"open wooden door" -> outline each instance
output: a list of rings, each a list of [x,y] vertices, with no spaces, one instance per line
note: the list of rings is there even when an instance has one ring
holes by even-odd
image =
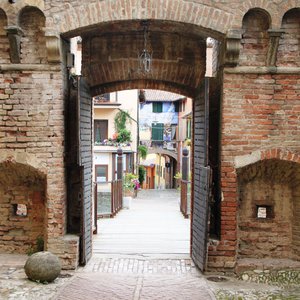
[[[198,268],[202,271],[206,269],[208,233],[209,231],[209,204],[210,186],[211,170],[208,164],[208,154],[209,110],[209,79],[205,78],[200,88],[198,95],[194,100],[193,119],[193,133],[194,137],[193,150],[193,193],[192,210],[191,214],[192,218],[191,231],[191,252],[192,258]]]
[[[66,107],[66,152],[68,199],[68,206],[67,210],[68,218],[68,223],[67,227],[68,233],[80,234],[80,264],[86,264],[92,254],[92,200],[93,202],[92,182],[92,98],[91,98],[88,86],[83,77],[77,77],[70,83],[69,92],[69,98]]]

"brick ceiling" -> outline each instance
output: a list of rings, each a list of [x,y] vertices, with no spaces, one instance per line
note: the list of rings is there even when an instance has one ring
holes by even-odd
[[[79,33],[82,38],[83,59],[82,68],[82,73],[88,80],[91,87],[92,94],[96,95],[107,91],[107,87],[115,88],[115,90],[120,89],[120,83],[126,83],[127,88],[143,88],[143,83],[145,83],[144,88],[168,87],[169,90],[189,96],[193,96],[196,89],[199,85],[205,73],[206,36],[210,33],[202,31],[197,28],[176,23],[158,22],[153,23],[149,22],[148,48],[152,53],[153,61],[152,68],[150,73],[144,74],[138,71],[138,55],[143,49],[144,42],[143,27],[140,21],[132,21],[130,22],[114,23],[106,24],[101,27],[94,27]]]

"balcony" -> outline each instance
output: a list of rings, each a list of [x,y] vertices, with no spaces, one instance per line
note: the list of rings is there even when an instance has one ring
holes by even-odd
[[[115,101],[111,101],[109,97],[106,95],[110,95],[108,94],[106,94],[104,95],[94,97],[93,101],[95,110],[96,109],[98,108],[105,109],[112,109],[119,108],[121,105],[122,104]]]
[[[119,147],[121,147],[123,151],[132,151],[131,145],[132,144],[127,142],[125,143],[119,143],[114,140],[105,140],[102,142],[95,142],[94,145],[94,151],[97,152],[116,152]]]

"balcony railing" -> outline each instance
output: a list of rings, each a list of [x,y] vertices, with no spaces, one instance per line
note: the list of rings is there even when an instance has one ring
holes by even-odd
[[[122,188],[122,180],[116,180],[114,181],[104,182],[100,182],[96,183],[96,197],[95,206],[97,218],[102,217],[113,217],[119,212],[122,207],[122,199],[123,195]]]
[[[191,210],[191,183],[190,181],[182,180],[180,185],[181,189],[180,198],[180,208],[181,212],[185,218],[189,218]]]

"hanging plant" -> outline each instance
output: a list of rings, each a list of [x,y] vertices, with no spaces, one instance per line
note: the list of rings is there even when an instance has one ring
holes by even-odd
[[[139,154],[142,159],[146,159],[148,152],[148,148],[144,145],[139,145],[138,148],[138,152]]]

